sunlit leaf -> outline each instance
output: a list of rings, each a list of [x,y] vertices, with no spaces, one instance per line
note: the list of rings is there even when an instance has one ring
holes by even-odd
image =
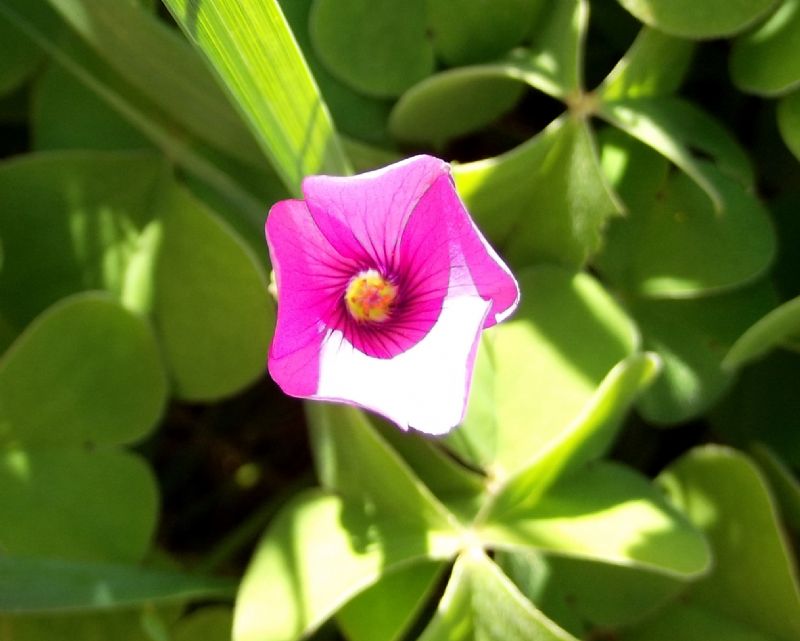
[[[431,622],[420,637],[418,641],[466,641],[474,639],[481,641],[526,641],[532,638],[543,641],[577,641],[574,637],[550,620],[527,599],[493,561],[477,550],[461,555],[457,560],[444,595]]]
[[[640,32],[630,48],[599,87],[598,94],[602,100],[609,101],[621,99],[646,97],[673,93],[681,84],[689,68],[695,46],[691,41],[671,37],[657,30],[645,27]]]
[[[386,514],[441,531],[457,530],[456,520],[369,422],[362,412],[352,406],[316,403],[309,404],[307,408],[318,472],[323,486],[344,496],[355,505],[361,505],[370,512]]]
[[[539,500],[520,504],[517,497],[500,495],[483,523],[478,525],[478,536],[488,546],[503,549],[532,548],[578,558],[592,559],[630,567],[641,567],[675,576],[697,576],[707,571],[711,558],[705,540],[662,496],[645,478],[617,464],[596,462],[555,484]]]
[[[166,5],[186,33],[207,57],[250,124],[278,173],[292,192],[299,193],[300,181],[304,175],[322,173],[345,174],[349,172],[348,163],[340,147],[326,107],[276,0],[248,0],[209,2],[195,2],[191,0],[166,0]]]
[[[493,386],[497,431],[492,435],[494,456],[489,466],[507,474],[526,466],[563,437],[582,416],[600,383],[616,364],[635,350],[639,335],[631,321],[596,281],[586,274],[578,274],[555,267],[541,267],[518,273],[522,294],[521,304],[514,317],[492,331],[490,337],[494,376],[488,382]]]
[[[363,511],[360,506],[320,492],[310,492],[299,496],[285,507],[270,527],[258,547],[241,585],[236,605],[233,638],[237,641],[261,641],[298,639],[310,633],[348,601],[387,573],[423,559],[446,559],[455,553],[457,540],[431,536],[430,532],[413,521]],[[263,616],[266,603],[270,609],[270,616]]]

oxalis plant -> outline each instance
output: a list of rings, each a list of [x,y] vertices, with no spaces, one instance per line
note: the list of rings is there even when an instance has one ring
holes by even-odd
[[[0,641],[124,641],[459,640],[794,641],[800,637],[800,607],[793,545],[800,530],[799,274],[794,248],[800,241],[800,0],[163,0],[0,0],[0,270]],[[270,393],[270,401],[246,419],[268,433],[273,415],[301,397],[304,417],[290,438],[310,437],[314,476],[282,487],[221,531],[182,514],[197,546],[180,548],[167,535],[182,524],[173,511],[185,453],[168,439],[187,413],[236,414],[210,449],[229,453],[242,414],[237,399]],[[256,481],[264,454],[253,452],[219,487],[191,486],[192,509],[209,493],[229,498]]]

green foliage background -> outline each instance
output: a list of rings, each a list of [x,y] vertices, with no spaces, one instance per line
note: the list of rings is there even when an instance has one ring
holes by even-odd
[[[800,356],[800,278],[795,249],[800,231],[800,0],[164,0],[0,0],[0,404],[0,640],[288,641],[295,639],[487,641],[595,639],[793,641],[800,637],[800,604],[793,551],[800,528]],[[421,151],[451,160],[457,188],[478,224],[512,266],[523,290],[519,311],[483,336],[465,423],[440,442],[405,434],[353,408],[289,402],[264,379],[264,363],[275,319],[261,225],[272,202],[298,193],[303,175],[363,171]]]

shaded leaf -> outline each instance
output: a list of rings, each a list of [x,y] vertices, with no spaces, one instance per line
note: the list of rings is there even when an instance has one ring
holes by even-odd
[[[532,140],[496,158],[455,166],[453,174],[460,194],[481,228],[513,265],[522,266],[540,262],[549,262],[579,267],[600,246],[602,229],[608,219],[619,207],[609,190],[602,175],[588,124],[582,119],[562,118],[555,121]]]
[[[426,33],[426,15],[425,0],[408,0],[399,5],[391,0],[314,0],[309,20],[309,29],[316,52],[329,71],[351,87],[366,94],[379,97],[395,97],[431,73],[434,68],[433,50]]]
[[[14,514],[14,519],[4,518],[0,523],[0,543],[5,553],[20,556],[58,557],[77,560],[133,562],[141,559],[149,546],[156,526],[158,495],[156,482],[148,466],[138,456],[112,451],[87,452],[65,443],[59,449],[6,449],[0,452],[0,514]],[[13,594],[17,586],[7,588]],[[46,599],[47,590],[41,596]]]
[[[543,0],[426,0],[429,29],[432,33],[436,52],[450,67],[486,61],[498,57],[520,43],[530,30],[532,24],[546,4]]]
[[[800,160],[800,91],[796,91],[783,99],[779,102],[777,112],[779,129],[785,143],[792,153]]]
[[[701,415],[717,402],[730,385],[732,377],[722,366],[722,361],[729,348],[747,327],[774,306],[775,294],[767,282],[758,284],[726,294],[692,300],[631,300],[629,310],[643,332],[645,348],[658,353],[663,362],[662,373],[642,395],[638,404],[639,410],[650,422],[667,425],[679,423]]]
[[[441,563],[418,563],[386,574],[373,585],[346,604],[337,614],[336,621],[349,641],[391,641],[403,638],[424,605],[441,576],[443,567]]]
[[[470,133],[487,125],[512,109],[522,96],[525,86],[511,76],[510,69],[489,65],[452,69],[430,76],[404,93],[391,112],[389,124],[391,134],[399,140],[415,142],[428,142],[437,147],[450,139]]]
[[[690,607],[681,615],[701,619],[720,619],[722,628],[751,630],[749,637],[739,632],[742,639],[770,638],[788,641],[800,635],[800,600],[789,549],[778,526],[774,505],[765,482],[754,465],[742,455],[727,448],[709,446],[693,450],[663,472],[658,480],[671,499],[710,538],[716,565],[708,576],[700,580],[684,595],[683,602]],[[663,628],[664,622],[657,619],[653,624],[656,629]],[[666,613],[672,623],[677,617],[674,612]],[[660,638],[651,634],[633,638]]]
[[[622,6],[643,22],[669,34],[682,37],[697,39],[713,38],[732,35],[745,29],[767,14],[776,4],[776,0],[738,0],[734,2],[727,0],[618,0]]]
[[[800,0],[783,0],[775,12],[756,29],[737,38],[731,51],[730,64],[731,76],[737,87],[743,91],[768,96],[780,95],[800,85]]]
[[[711,157],[721,172],[749,187],[753,184],[752,170],[746,153],[722,126],[712,118],[689,103],[677,98],[663,96],[655,98],[642,98],[631,100],[619,100],[601,103],[598,115],[659,152],[674,163],[689,176],[706,192],[718,211],[723,211],[727,203],[707,168],[711,165],[699,161],[692,151],[696,149],[704,155]]]
[[[784,303],[767,314],[747,329],[736,341],[726,355],[722,366],[729,368],[738,368],[753,360],[763,356],[767,352],[779,346],[788,339],[800,335],[800,296]]]
[[[0,447],[47,447],[92,444],[118,444],[140,439],[154,428],[164,408],[167,390],[165,377],[151,328],[139,317],[126,310],[108,296],[96,292],[71,297],[50,308],[34,321],[3,356],[0,362]]]
[[[1,556],[0,561],[0,612],[23,614],[127,608],[140,604],[203,598],[223,598],[232,594],[236,584],[227,580],[131,566],[32,558]]]

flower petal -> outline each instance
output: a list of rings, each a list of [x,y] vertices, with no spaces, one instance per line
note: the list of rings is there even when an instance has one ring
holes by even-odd
[[[416,156],[381,169],[350,177],[312,176],[305,179],[302,187],[310,212],[322,233],[339,253],[356,261],[368,262],[380,270],[387,271],[393,266],[393,258],[407,220],[416,205],[437,178],[448,174],[448,165],[442,160],[429,156]]]
[[[317,367],[307,370],[283,360],[301,350],[305,354],[308,344],[316,344],[317,350],[327,329],[329,319],[337,313],[343,291],[354,270],[353,263],[336,252],[318,230],[303,201],[288,200],[277,203],[271,210],[265,228],[269,250],[279,291],[279,300],[276,329],[269,356],[270,373],[286,393],[295,396],[304,396],[316,389]],[[301,386],[296,376],[304,370],[309,377],[312,369],[315,373],[312,381]]]
[[[440,243],[448,246],[450,268],[449,283],[451,295],[477,295],[492,303],[485,325],[489,327],[504,319],[513,312],[519,302],[519,287],[509,269],[487,242],[473,222],[456,192],[449,174],[438,177],[420,200],[409,219],[404,230],[400,254],[401,269],[413,273],[420,273],[431,279],[430,265],[438,265],[433,259]]]
[[[320,359],[319,385],[314,398],[354,403],[380,413],[405,429],[411,428],[430,434],[445,434],[462,420],[467,400],[478,339],[490,306],[489,302],[476,297],[457,296],[446,300],[439,318],[429,333],[418,343],[406,351],[390,359],[382,359],[371,357],[358,350],[338,331],[332,331],[323,343]]]

